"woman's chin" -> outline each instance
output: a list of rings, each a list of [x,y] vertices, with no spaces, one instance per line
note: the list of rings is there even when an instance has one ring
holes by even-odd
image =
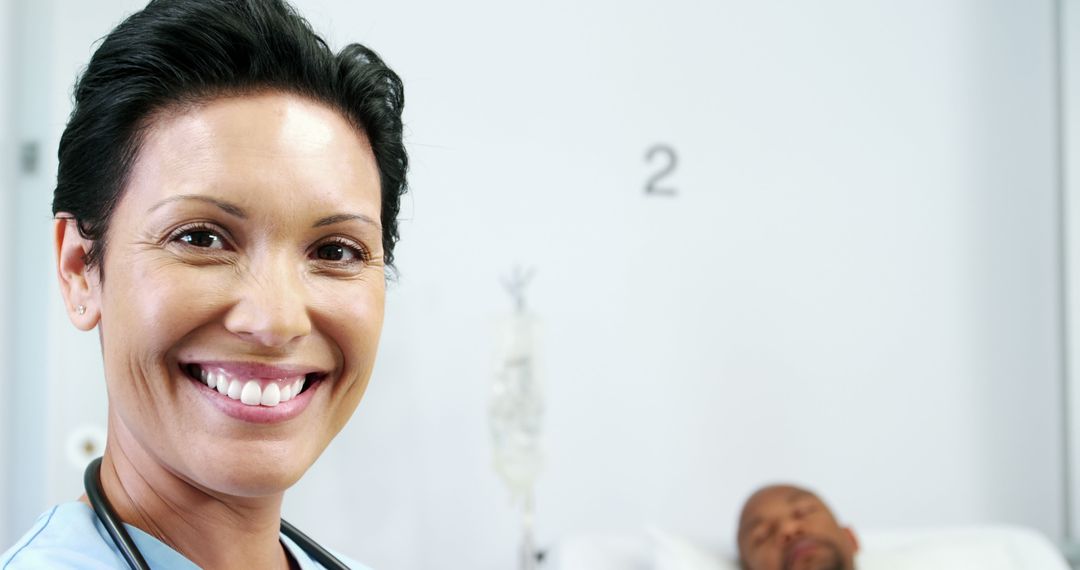
[[[269,497],[280,495],[299,480],[305,470],[288,471],[283,469],[267,470],[256,470],[238,466],[228,470],[223,470],[218,473],[209,473],[198,482],[212,493],[236,497],[252,498]]]
[[[217,458],[200,461],[203,467],[196,467],[189,475],[196,484],[214,494],[251,498],[280,495],[299,480],[311,465],[312,461],[298,458],[293,454],[284,458],[280,452],[259,453],[250,449],[248,453],[238,454],[219,454]]]

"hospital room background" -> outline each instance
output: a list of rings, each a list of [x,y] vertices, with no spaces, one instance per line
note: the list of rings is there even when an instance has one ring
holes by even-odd
[[[402,75],[406,88],[406,138],[413,164],[378,362],[367,394],[351,423],[286,499],[285,518],[376,569],[514,569],[526,534],[553,569],[562,549],[618,537],[647,542],[659,532],[730,552],[740,503],[760,484],[793,481],[820,491],[843,520],[862,533],[1004,528],[1035,532],[1068,555],[1080,537],[1080,0],[695,0],[409,1],[292,0],[335,49],[354,40],[371,45]],[[70,111],[72,83],[100,38],[144,0],[2,0],[0,21],[0,363],[0,546],[8,547],[47,506],[82,494],[82,467],[103,445],[106,399],[97,337],[69,325],[54,277],[49,223],[57,141]],[[529,360],[527,401],[500,401],[521,355]],[[526,452],[505,449],[507,438],[528,442]]]

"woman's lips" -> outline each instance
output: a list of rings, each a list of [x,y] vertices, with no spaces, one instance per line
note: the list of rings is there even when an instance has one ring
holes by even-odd
[[[211,389],[215,389],[221,394],[250,406],[264,406],[271,407],[290,400],[301,393],[308,379],[308,375],[283,375],[269,378],[237,375],[234,370],[218,366],[209,366],[202,364],[188,364],[185,369],[189,376],[204,383]]]
[[[204,363],[181,364],[181,371],[198,385],[217,407],[229,415],[243,420],[259,423],[282,421],[298,414],[307,406],[315,386],[327,375],[312,367],[294,366],[284,367],[242,363]]]

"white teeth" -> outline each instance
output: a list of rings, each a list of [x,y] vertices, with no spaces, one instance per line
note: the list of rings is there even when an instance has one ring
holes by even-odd
[[[247,405],[256,405],[260,404],[262,396],[262,391],[257,381],[253,380],[249,380],[243,387],[240,398],[241,402]]]
[[[271,381],[262,391],[260,402],[262,406],[276,406],[281,400],[281,396],[280,389],[277,383]]]
[[[229,384],[227,392],[228,397],[235,400],[239,400],[241,396],[243,385],[239,380],[232,380]]]
[[[244,405],[273,407],[293,399],[299,395],[306,383],[306,376],[299,376],[289,383],[286,378],[271,381],[254,379],[243,380],[231,379],[225,371],[220,369],[214,369],[210,370],[198,367],[198,376],[207,386],[232,399],[241,401]]]

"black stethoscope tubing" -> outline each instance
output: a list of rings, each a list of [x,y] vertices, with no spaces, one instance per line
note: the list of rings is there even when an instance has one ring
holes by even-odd
[[[84,487],[93,509],[122,555],[132,570],[150,570],[148,565],[106,498],[100,482],[100,466],[102,459],[100,457],[90,462],[84,474]],[[284,520],[281,520],[281,532],[299,546],[310,557],[328,570],[349,570],[347,566],[309,537]]]

